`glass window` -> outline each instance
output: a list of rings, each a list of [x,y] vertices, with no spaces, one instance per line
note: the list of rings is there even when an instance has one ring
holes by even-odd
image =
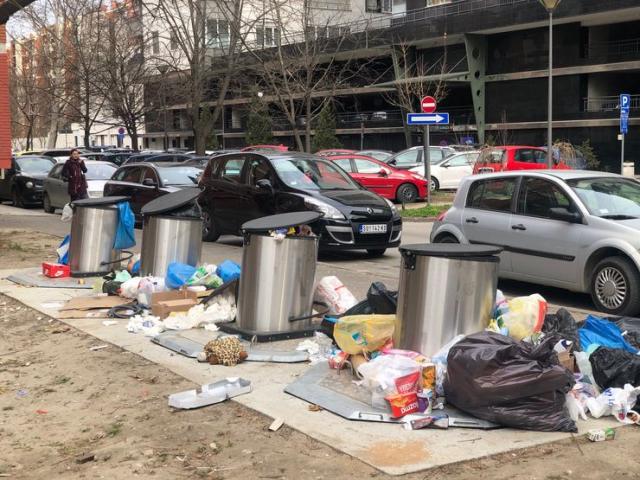
[[[335,160],[334,163],[341,167],[341,168],[347,172],[351,173],[354,171],[353,170],[350,159],[341,159],[339,160]]]
[[[634,180],[614,177],[601,177],[597,178],[576,179],[567,181],[571,188],[575,191],[591,214],[599,217],[622,220],[633,218],[640,218],[640,183]]]
[[[453,157],[450,158],[448,162],[447,162],[450,167],[454,167],[469,166],[469,162],[467,156],[467,155],[462,154],[464,155],[457,155]]]
[[[375,163],[367,160],[359,159],[355,159],[355,166],[358,173],[369,174],[375,174],[379,173],[382,167]]]
[[[519,195],[518,204],[518,213],[531,216],[551,218],[550,208],[563,208],[572,209],[571,201],[563,190],[555,184],[544,179],[532,178],[525,178]]]
[[[233,158],[226,161],[220,170],[220,179],[236,183],[241,183],[241,173],[245,160],[244,158]]]
[[[157,186],[158,184],[158,180],[157,176],[155,172],[152,168],[145,168],[143,173],[142,182],[147,179],[151,179]]]
[[[178,40],[177,35],[175,32],[171,32],[170,37],[170,49],[172,50],[176,50],[178,47]]]
[[[546,157],[546,152],[541,150],[533,150],[533,153],[534,163],[545,163],[545,165],[547,160]]]
[[[319,160],[312,158],[276,158],[272,163],[280,179],[287,185],[294,188],[306,190],[359,190],[359,186],[345,173],[341,170],[332,165],[329,161]]]
[[[247,182],[249,185],[256,186],[258,181],[263,180],[269,180],[273,184],[274,180],[272,171],[268,163],[261,159],[252,159],[248,161],[247,176]]]
[[[53,161],[47,158],[39,157],[19,157],[16,161],[17,165],[19,169],[22,173],[35,174],[48,174],[51,170],[55,164]]]
[[[430,163],[436,163],[444,159],[444,157],[442,149],[435,147],[430,147],[429,150],[430,159]]]
[[[111,165],[106,164],[102,163],[87,163],[87,172],[86,176],[88,180],[105,180],[111,178],[116,169],[116,168]]]
[[[476,181],[471,187],[467,199],[467,207],[494,211],[507,212],[511,211],[512,198],[514,193],[517,179],[515,178],[506,178]]]
[[[395,157],[395,161],[397,166],[406,165],[412,165],[418,163],[419,149],[412,149],[414,150],[409,150],[405,152],[401,153]]]
[[[54,178],[60,178],[61,172],[62,169],[64,165],[62,164],[57,164],[56,166],[52,168],[49,174],[49,177]]]
[[[178,185],[192,185],[197,184],[199,175],[201,174],[201,170],[195,167],[165,167],[157,169],[163,186]]]
[[[126,182],[139,183],[141,174],[141,168],[137,167],[132,168],[126,168],[119,171],[116,175],[114,179],[120,181]]]
[[[151,34],[152,38],[152,50],[153,54],[159,54],[160,50],[159,44],[160,46],[159,37],[159,32],[154,30]]]

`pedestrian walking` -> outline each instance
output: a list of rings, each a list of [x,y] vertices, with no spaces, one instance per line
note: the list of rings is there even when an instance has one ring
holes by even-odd
[[[87,189],[87,183],[85,175],[87,171],[86,165],[80,157],[80,151],[77,149],[73,149],[68,160],[64,164],[61,174],[63,179],[68,183],[68,194],[69,192],[71,202],[88,198]]]

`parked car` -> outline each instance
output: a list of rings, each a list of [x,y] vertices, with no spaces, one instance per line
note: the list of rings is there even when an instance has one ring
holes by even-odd
[[[178,163],[158,163],[144,162],[146,163],[129,164],[122,166],[116,170],[112,177],[105,184],[103,192],[105,196],[129,196],[131,207],[138,223],[142,221],[141,210],[146,203],[168,193],[174,192],[186,187],[194,187],[197,183],[202,170],[192,166],[184,166]]]
[[[385,161],[390,158],[393,154],[393,152],[384,150],[378,150],[373,149],[369,150],[363,150],[355,152],[355,154],[368,156],[380,161]]]
[[[430,241],[436,243],[469,243],[488,244],[502,247],[500,277],[568,289],[574,292],[589,292],[597,309],[611,315],[636,316],[640,311],[640,182],[614,174],[590,171],[541,170],[508,172],[467,177],[462,182],[452,207],[434,223]]]
[[[318,151],[314,154],[319,156],[326,157],[334,155],[351,154],[355,153],[355,150],[347,149],[341,149],[335,148],[337,149],[326,149]]]
[[[43,191],[43,180],[55,164],[54,160],[48,157],[38,156],[21,156],[16,158],[11,158],[11,167],[5,171],[4,178],[0,178],[0,200],[11,200],[14,206],[19,207],[41,204]]]
[[[58,162],[50,171],[48,175],[44,180],[43,207],[44,211],[48,213],[54,213],[56,208],[63,208],[70,200],[68,193],[68,184],[64,180],[61,175],[64,164]],[[86,178],[88,186],[87,193],[90,198],[99,198],[103,196],[103,191],[106,181],[110,179],[118,167],[112,163],[101,161],[84,161],[87,168]]]
[[[24,151],[20,151],[15,154],[15,156],[38,156],[42,155],[43,150],[26,150]]]
[[[407,170],[424,164],[423,153],[423,146],[415,146],[397,153],[385,160],[386,163],[396,168]],[[454,149],[447,147],[431,146],[429,150],[430,163],[436,163],[456,153]]]
[[[545,148],[526,146],[500,146],[498,147],[492,147],[482,150],[474,166],[473,173],[486,173],[519,170],[547,169],[547,153]],[[561,162],[554,165],[553,169],[569,169],[564,163]]]
[[[397,169],[373,158],[361,155],[350,154],[326,157],[331,161],[338,165],[344,170],[355,180],[367,189],[376,193],[382,197],[402,203],[409,203],[427,197],[427,181],[422,175],[409,171]]]
[[[122,165],[129,163],[138,163],[144,161],[148,158],[152,156],[156,156],[165,153],[161,151],[155,151],[149,150],[151,151],[145,151],[133,154],[123,161]]]
[[[165,152],[161,153],[144,154],[134,155],[128,158],[123,164],[138,163],[144,162],[163,163],[177,163],[185,161],[193,157],[191,155],[180,153],[174,153]]]
[[[472,174],[474,165],[480,152],[478,151],[472,152],[457,153],[447,158],[436,163],[431,163],[430,171],[431,177],[431,190],[434,191],[441,189],[458,189],[461,179]],[[410,169],[410,171],[419,174],[424,174],[424,165]]]
[[[57,162],[65,162],[70,156],[72,150],[78,149],[81,153],[82,156],[86,153],[90,153],[87,150],[80,148],[75,147],[73,148],[55,149],[43,150],[40,156],[45,156],[53,158]]]
[[[242,152],[249,152],[253,151],[258,152],[285,152],[290,151],[288,147],[281,144],[279,145],[254,145],[245,147],[240,150]]]
[[[399,246],[402,230],[402,221],[393,204],[374,193],[368,191],[353,180],[344,171],[327,160],[310,154],[291,152],[284,153],[264,152],[231,154],[213,158],[205,170],[201,183],[203,190],[199,198],[203,216],[203,236],[205,240],[214,241],[222,234],[238,235],[242,224],[247,221],[267,215],[296,211],[318,211],[324,216],[310,227],[320,237],[320,249],[325,250],[342,250],[363,249],[373,256],[383,255],[387,248]]]
[[[102,153],[100,160],[109,162],[114,164],[118,166],[122,165],[129,157],[133,155],[133,153],[128,152],[108,151]]]

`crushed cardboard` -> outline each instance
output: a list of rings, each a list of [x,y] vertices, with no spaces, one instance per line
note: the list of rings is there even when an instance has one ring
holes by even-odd
[[[108,309],[117,306],[130,304],[133,300],[116,296],[98,295],[93,296],[85,296],[75,297],[67,301],[60,311],[81,310]]]

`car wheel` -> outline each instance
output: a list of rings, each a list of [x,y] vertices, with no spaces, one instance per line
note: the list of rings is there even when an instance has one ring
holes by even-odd
[[[594,269],[590,281],[590,287],[592,299],[597,309],[608,314],[633,316],[640,312],[640,275],[634,264],[629,260],[623,257],[610,257],[599,262]]]
[[[441,243],[456,244],[460,243],[456,237],[452,235],[448,234],[444,234],[435,238],[433,243]]]
[[[439,182],[436,177],[431,177],[430,190],[432,192],[439,190]]]
[[[386,249],[367,249],[368,256],[371,257],[380,257],[384,255],[386,251]]]
[[[55,208],[52,207],[51,204],[49,196],[46,192],[43,197],[43,208],[46,213],[48,213],[52,214],[55,212]]]
[[[204,241],[209,241],[213,242],[217,241],[220,236],[219,228],[217,226],[215,220],[209,210],[203,208],[202,213],[202,218],[203,222],[202,229],[202,237]]]
[[[403,184],[397,189],[396,198],[399,203],[410,203],[416,201],[418,197],[418,190],[414,185],[410,184]]]
[[[24,203],[21,197],[15,188],[11,190],[11,193],[12,203],[14,207],[22,208],[24,207]]]

